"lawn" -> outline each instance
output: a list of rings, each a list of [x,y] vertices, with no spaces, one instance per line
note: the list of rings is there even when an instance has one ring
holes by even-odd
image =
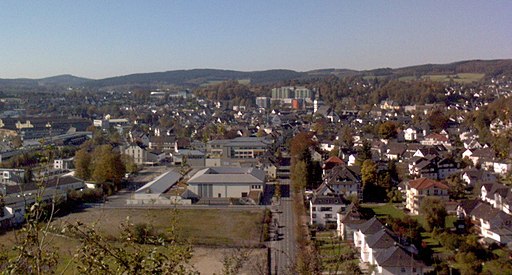
[[[379,218],[389,217],[396,218],[402,218],[406,216],[406,215],[403,211],[403,210],[397,208],[395,205],[391,204],[361,204],[362,208],[369,209]]]
[[[361,206],[366,209],[370,209],[378,218],[392,217],[393,218],[402,218],[407,215],[404,211],[398,208],[392,204],[362,204]],[[455,220],[456,220],[456,216],[452,215],[448,215],[445,220],[445,228],[453,228]],[[426,222],[424,216],[420,215],[411,215],[411,217],[417,220],[421,224],[423,228],[427,228]]]

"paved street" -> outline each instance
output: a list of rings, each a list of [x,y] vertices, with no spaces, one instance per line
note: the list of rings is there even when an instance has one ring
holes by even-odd
[[[274,213],[273,218],[278,220],[278,231],[279,235],[278,239],[270,242],[272,263],[272,274],[293,274],[290,272],[292,264],[295,264],[296,247],[295,232],[294,228],[295,226],[295,219],[293,213],[293,204],[291,198],[283,198],[277,212]]]

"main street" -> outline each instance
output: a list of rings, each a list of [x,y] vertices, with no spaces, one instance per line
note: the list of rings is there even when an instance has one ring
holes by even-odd
[[[279,205],[273,215],[273,220],[277,221],[277,227],[273,227],[274,232],[270,237],[274,237],[270,244],[271,252],[272,274],[293,274],[292,269],[296,262],[296,253],[297,249],[295,235],[295,219],[293,211],[293,203],[291,198],[282,198]]]

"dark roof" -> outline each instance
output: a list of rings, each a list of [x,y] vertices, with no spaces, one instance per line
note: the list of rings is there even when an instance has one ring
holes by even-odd
[[[397,238],[397,237],[393,232],[388,229],[384,227],[379,231],[369,236],[366,240],[367,243],[370,248],[375,249],[384,249],[389,248],[395,245]]]
[[[407,148],[407,145],[402,143],[390,143],[388,146],[387,154],[397,155],[401,155],[404,154]]]
[[[346,225],[351,224],[360,224],[365,222],[367,221],[362,218],[362,215],[359,210],[358,206],[353,203],[352,203],[343,211],[342,216],[340,222]]]
[[[363,234],[373,234],[377,232],[383,228],[384,226],[375,216],[374,217],[362,224],[361,225],[359,228]]]
[[[313,197],[311,201],[313,205],[346,205],[347,201],[340,195],[317,195]]]
[[[492,148],[488,147],[489,148],[480,148],[473,151],[471,156],[473,157],[486,158],[493,158],[495,155],[494,151]]]
[[[401,247],[397,245],[383,251],[376,256],[375,260],[379,266],[386,267],[426,267],[423,263],[413,258],[413,257],[410,253],[406,251]]]
[[[466,214],[468,214],[472,212],[473,210],[480,202],[478,199],[473,199],[471,200],[465,200],[460,203],[461,208],[463,209]]]

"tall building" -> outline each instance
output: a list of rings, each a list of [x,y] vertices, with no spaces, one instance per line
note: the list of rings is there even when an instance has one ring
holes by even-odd
[[[289,99],[293,98],[294,94],[294,87],[288,86],[284,86],[286,87],[274,88],[272,90],[272,99]]]
[[[284,87],[277,88],[273,88],[272,91],[272,99],[275,100],[298,99],[302,99],[311,102],[314,96],[314,91],[311,90],[305,87],[299,86],[301,87],[286,86],[282,86]]]
[[[271,102],[269,97],[257,97],[256,100],[256,105],[260,108],[262,108],[267,109],[271,107]]]
[[[294,98],[297,99],[312,99],[313,95],[312,91],[311,90],[304,87],[296,87],[294,90]]]

